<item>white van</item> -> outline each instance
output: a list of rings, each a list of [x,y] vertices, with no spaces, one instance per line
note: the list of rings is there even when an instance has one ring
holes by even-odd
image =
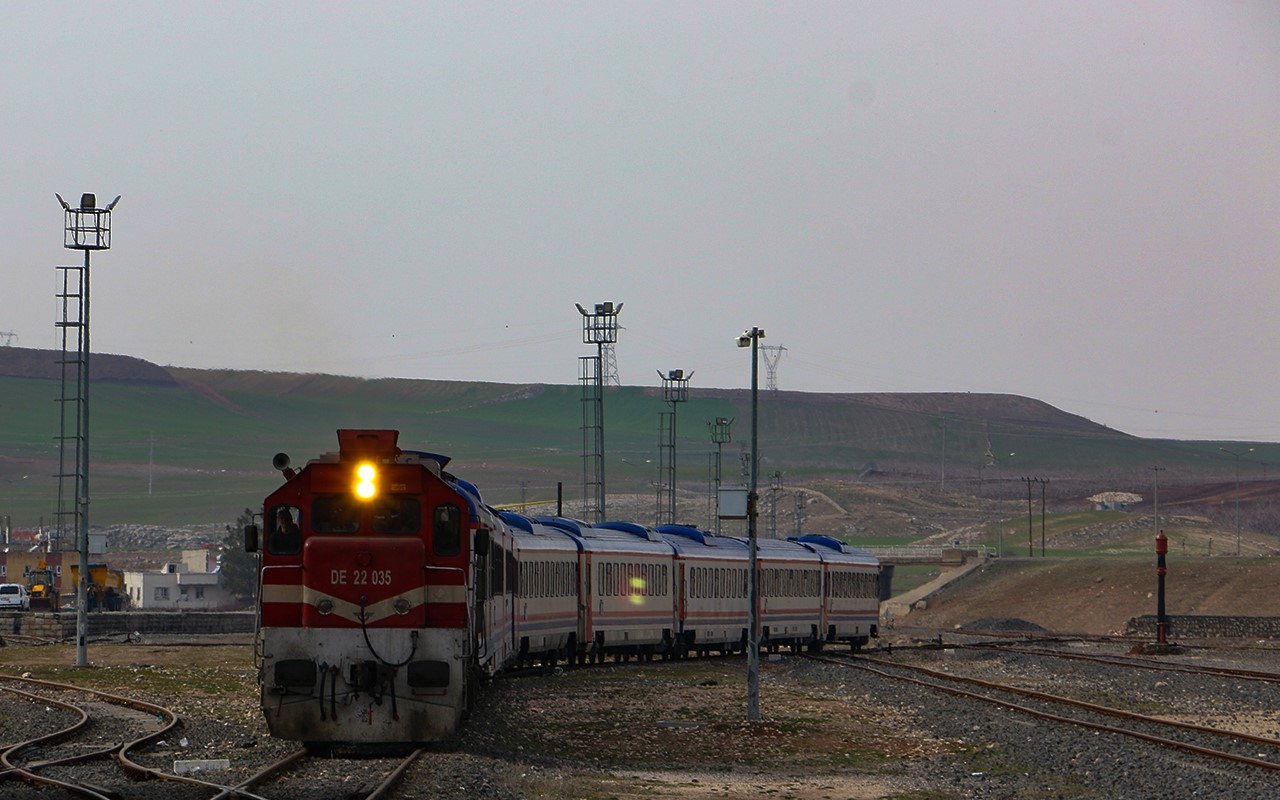
[[[20,584],[6,583],[0,585],[0,610],[9,609],[30,610],[30,599],[26,587]]]

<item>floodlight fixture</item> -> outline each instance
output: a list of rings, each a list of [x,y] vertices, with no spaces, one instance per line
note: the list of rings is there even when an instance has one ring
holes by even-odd
[[[72,208],[59,193],[55,192],[55,196],[63,207],[65,216],[64,233],[64,248],[86,251],[110,249],[111,243],[111,212],[122,197],[118,196],[104,208],[97,208],[95,193],[83,193],[79,208]]]
[[[754,328],[745,332],[737,338],[737,346],[741,348],[751,347],[753,343],[761,339],[765,338],[765,333],[764,329]]]

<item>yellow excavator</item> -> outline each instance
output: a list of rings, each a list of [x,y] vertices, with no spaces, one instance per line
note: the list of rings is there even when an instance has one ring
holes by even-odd
[[[42,559],[36,568],[28,568],[26,572],[27,586],[30,602],[30,608],[34,611],[55,611],[59,606],[59,593],[55,583],[53,570]]]

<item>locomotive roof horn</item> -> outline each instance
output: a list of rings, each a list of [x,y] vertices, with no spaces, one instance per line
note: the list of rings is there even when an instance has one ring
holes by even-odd
[[[286,479],[291,479],[296,475],[296,471],[290,468],[291,460],[287,453],[280,452],[275,455],[272,460],[272,464],[274,468],[282,472]]]

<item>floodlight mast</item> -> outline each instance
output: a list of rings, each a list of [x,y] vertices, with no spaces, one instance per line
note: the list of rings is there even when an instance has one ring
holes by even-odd
[[[716,450],[713,455],[714,460],[712,467],[713,484],[712,497],[714,504],[714,531],[717,536],[721,535],[720,503],[719,494],[722,481],[722,445],[731,441],[731,429],[735,418],[716,417],[715,421],[707,421],[712,443],[716,445]]]
[[[659,472],[656,517],[657,524],[675,524],[676,449],[677,405],[688,400],[688,385],[694,373],[676,369],[664,374],[659,369],[658,374],[662,382],[664,399],[670,405],[670,411],[660,413]]]
[[[67,301],[73,296],[65,286],[61,296],[64,306],[64,318],[58,325],[64,329],[63,357],[64,371],[68,360],[66,350],[66,330],[76,329],[78,345],[75,363],[77,370],[75,398],[65,398],[65,378],[63,402],[72,401],[76,411],[76,471],[74,475],[75,512],[78,558],[78,574],[76,582],[76,667],[88,667],[87,644],[87,620],[89,569],[89,474],[90,300],[90,251],[110,249],[111,243],[111,213],[120,199],[119,195],[104,208],[98,209],[94,193],[83,193],[79,208],[73,208],[59,194],[54,193],[64,211],[64,248],[85,252],[79,291],[74,295],[81,305],[76,319],[67,319]],[[59,509],[61,513],[62,482],[67,476],[60,464],[59,487]],[[68,439],[64,429],[60,437],[63,446]],[[77,267],[59,267],[69,272]]]
[[[747,506],[748,520],[749,568],[749,595],[747,671],[747,717],[749,722],[760,721],[759,676],[760,661],[759,656],[760,636],[758,555],[757,532],[758,436],[759,348],[759,340],[765,337],[764,330],[754,327],[737,338],[738,347],[750,347],[752,360],[751,379],[752,420],[751,427],[751,462]]]
[[[579,357],[583,423],[583,518],[591,522],[603,522],[605,517],[604,402],[604,369],[606,348],[616,342],[618,329],[617,317],[623,307],[623,303],[596,303],[591,313],[580,304],[574,303],[583,320],[583,343],[596,345],[596,355]]]

